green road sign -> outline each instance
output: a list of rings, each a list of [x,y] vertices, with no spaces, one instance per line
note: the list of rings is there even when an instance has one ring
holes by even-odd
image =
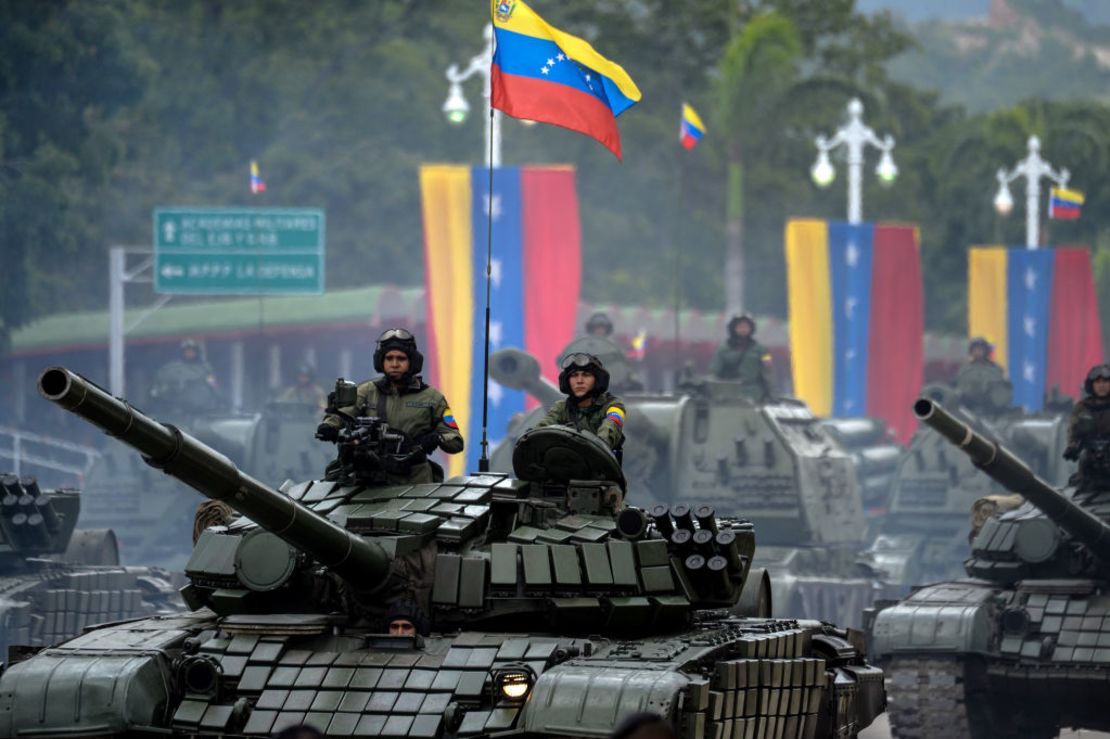
[[[156,292],[184,294],[239,294],[322,293],[324,282],[325,217],[321,209],[233,208],[161,208],[154,211],[154,283]]]

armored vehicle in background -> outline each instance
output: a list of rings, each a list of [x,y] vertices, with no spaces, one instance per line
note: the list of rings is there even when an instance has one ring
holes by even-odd
[[[923,587],[901,602],[875,613],[870,645],[887,672],[891,701],[891,724],[896,738],[1053,737],[1062,726],[1110,731],[1110,715],[1105,708],[1110,660],[1110,486],[1103,484],[1057,491],[997,442],[981,434],[931,400],[922,397],[914,406],[915,413],[1003,488],[1024,497],[1027,503],[987,519],[975,536],[965,568],[968,577]],[[1103,480],[1110,480],[1110,462],[1102,452],[1092,461]]]
[[[156,565],[179,572],[192,551],[192,523],[197,501],[181,494],[177,483],[144,463],[122,444],[110,439],[91,468],[82,489],[84,504],[82,526],[111,528],[117,532],[125,561],[134,564]],[[173,406],[178,414],[171,419],[191,435],[224,454],[250,474],[261,479],[276,481],[303,479],[320,473],[331,458],[332,451],[313,440],[313,434],[320,417],[320,408],[308,404],[273,401],[259,414],[198,413],[187,406]]]
[[[74,489],[41,490],[35,478],[0,474],[0,653],[5,659],[11,646],[43,647],[77,635],[88,625],[176,610],[179,601],[164,572],[148,568],[120,567],[116,542],[111,530],[75,530],[82,496]]]
[[[395,435],[378,419],[348,419],[330,479],[290,483],[280,492],[238,471],[227,458],[173,427],[163,426],[60,367],[40,376],[42,394],[135,447],[150,464],[241,513],[241,519],[204,531],[186,568],[191,614],[135,621],[97,629],[17,663],[0,675],[0,734],[267,736],[288,724],[310,724],[332,736],[605,736],[627,713],[656,711],[686,737],[852,737],[884,708],[882,675],[860,657],[860,634],[820,622],[759,616],[766,607],[765,581],[750,574],[755,535],[750,522],[717,518],[711,509],[665,511],[652,515],[620,507],[624,479],[613,455],[595,436],[563,428],[539,429],[522,437],[513,455],[519,479],[499,474],[454,477],[445,483],[391,486],[382,482],[392,464],[403,464]],[[416,624],[418,633],[383,633],[387,624]],[[336,391],[336,407],[356,388],[348,382]]]
[[[777,615],[802,615],[851,625],[860,623],[861,612],[883,591],[866,558],[866,525],[854,463],[803,403],[789,399],[761,405],[740,397],[733,382],[691,380],[676,394],[619,393],[627,408],[625,423],[624,472],[628,479],[629,503],[649,509],[655,506],[711,506],[718,511],[751,519],[761,536],[755,566],[765,568],[771,577]],[[490,376],[502,385],[527,391],[547,406],[563,395],[540,375],[537,359],[516,349],[503,349],[491,355]],[[511,471],[513,443],[543,415],[540,408],[514,422],[504,443],[491,455],[492,469]]]
[[[961,576],[969,553],[969,519],[977,500],[981,508],[1010,504],[1005,488],[980,473],[966,456],[953,448],[941,434],[926,425],[919,428],[896,468],[889,507],[885,515],[877,519],[877,532],[870,549],[875,563],[890,584],[907,589],[912,586]],[[1020,409],[1001,405],[985,409],[980,402],[977,413],[963,404],[955,405],[957,394],[942,386],[930,386],[922,395],[952,408],[951,413],[986,438],[1009,447],[1038,474],[1056,486],[1064,485],[1076,466],[1061,457],[1066,444],[1068,415],[1060,409],[1029,415]]]

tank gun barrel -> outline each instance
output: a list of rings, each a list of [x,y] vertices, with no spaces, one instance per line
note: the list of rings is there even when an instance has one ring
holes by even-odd
[[[555,385],[541,375],[538,359],[518,349],[508,348],[495,351],[490,358],[490,375],[494,381],[509,388],[528,392],[545,406],[549,406],[564,396]]]
[[[309,508],[242,472],[226,457],[173,426],[156,421],[84,378],[62,367],[49,367],[40,374],[38,386],[41,394],[50,401],[96,426],[141,453],[146,462],[185,483],[210,499],[221,501],[297,549],[311,556],[341,577],[370,590],[388,577],[389,559],[378,545],[351,533]]]
[[[1042,511],[1045,515],[1102,560],[1110,563],[1110,525],[1070,500],[1032,472],[1029,468],[1004,447],[977,433],[934,401],[920,397],[914,404],[914,412],[917,418],[935,430],[970,457],[976,466],[1010,491],[1020,494]]]

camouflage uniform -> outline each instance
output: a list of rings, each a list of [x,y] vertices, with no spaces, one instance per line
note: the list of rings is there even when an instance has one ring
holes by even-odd
[[[1095,396],[1093,384],[1096,377],[1110,379],[1110,365],[1096,365],[1090,372],[1084,383],[1084,396],[1073,408],[1069,419],[1067,448],[1064,453],[1065,459],[1079,460],[1078,472],[1073,482],[1081,486],[1096,483],[1102,486],[1110,482],[1106,479],[1109,460],[1105,458],[1108,452],[1107,445],[1110,440],[1110,397]]]
[[[327,394],[323,388],[314,382],[307,385],[296,384],[286,388],[278,395],[277,400],[281,402],[292,403],[297,403],[314,406],[322,410],[327,406]]]
[[[208,410],[221,406],[221,401],[216,385],[214,372],[207,362],[199,358],[194,360],[176,359],[165,364],[157,370],[149,394],[150,400],[159,406],[179,406],[195,410]]]
[[[464,441],[444,396],[437,390],[416,377],[398,391],[397,387],[384,376],[361,383],[358,387],[356,405],[338,409],[354,417],[381,417],[392,428],[402,432],[415,441],[426,434],[436,432],[439,438],[439,448],[452,455],[464,450]],[[392,478],[390,483],[433,483],[432,469],[428,461],[413,466],[408,476]],[[322,421],[338,429],[343,426],[342,418],[333,414],[327,414]],[[383,413],[379,413],[379,399],[384,396]]]
[[[710,365],[710,374],[714,379],[735,381],[740,384],[740,395],[759,402],[773,401],[777,394],[776,383],[770,354],[759,342],[752,338],[731,337],[721,344],[716,351]]]
[[[1006,381],[1005,374],[1002,368],[996,363],[988,358],[970,360],[961,367],[957,375],[955,383],[961,402],[972,407],[984,402],[991,388]]]
[[[569,399],[562,399],[554,403],[543,418],[537,423],[536,427],[563,425],[582,431],[590,431],[604,441],[611,449],[616,450],[623,446],[624,437],[622,428],[626,411],[624,403],[618,398],[606,392],[594,398],[590,406],[580,407]]]

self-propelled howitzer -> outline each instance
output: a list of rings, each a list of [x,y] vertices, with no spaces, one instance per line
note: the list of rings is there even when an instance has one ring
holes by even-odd
[[[239,510],[244,516],[203,532],[187,568],[190,615],[129,622],[91,631],[9,667],[0,677],[0,736],[101,735],[267,736],[290,724],[307,723],[334,737],[606,736],[628,712],[652,709],[685,737],[851,736],[870,723],[885,704],[881,673],[862,661],[860,634],[818,622],[743,615],[763,612],[766,582],[749,576],[755,535],[750,522],[717,518],[711,508],[676,506],[647,513],[622,507],[623,473],[607,446],[591,434],[560,427],[536,429],[521,437],[512,455],[516,479],[504,474],[458,476],[439,484],[380,484],[357,468],[381,459],[381,454],[348,455],[329,470],[329,479],[290,484],[275,492],[222,463],[197,441],[160,425],[73,374],[55,368],[42,375],[42,392],[132,443],[162,468]],[[330,541],[318,559],[306,538],[308,530]],[[393,633],[407,624],[420,633]]]
[[[1027,501],[1019,507],[992,515],[975,534],[965,568],[970,578],[925,585],[900,603],[881,609],[873,619],[871,648],[889,675],[892,698],[891,721],[895,736],[940,738],[1053,737],[1063,727],[1110,731],[1110,721],[1103,702],[1110,659],[1110,492],[1106,478],[1087,479],[1082,486],[1055,490],[1000,444],[982,435],[929,399],[921,398],[914,405],[915,415],[970,457],[978,469]]]

